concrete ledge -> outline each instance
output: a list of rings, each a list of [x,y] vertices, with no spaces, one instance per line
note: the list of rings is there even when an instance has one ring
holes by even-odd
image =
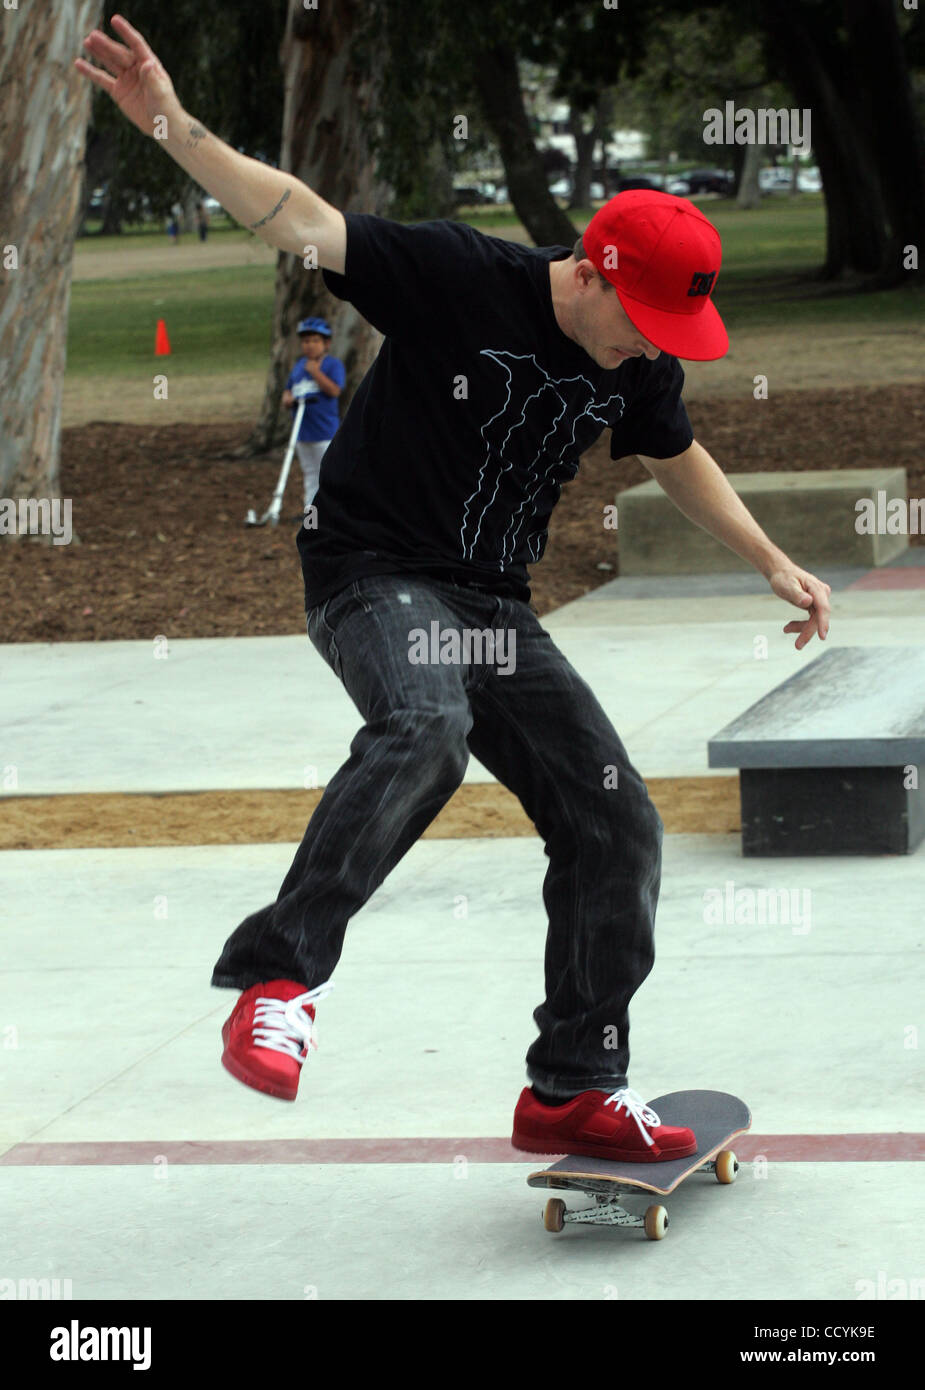
[[[886,564],[908,548],[908,534],[858,534],[856,503],[863,498],[871,498],[876,506],[878,492],[884,493],[887,505],[893,498],[908,499],[906,471],[900,467],[785,473],[758,472],[729,475],[729,481],[760,526],[796,562],[871,568]],[[689,574],[749,570],[749,565],[682,514],[654,479],[622,491],[617,497],[620,575]]]
[[[708,766],[745,768],[897,766],[925,762],[925,646],[913,647],[841,647],[823,653],[802,670],[781,683],[713,737],[708,744]]]
[[[743,855],[908,854],[925,839],[925,790],[921,786],[925,755],[925,647],[845,648],[829,651],[770,692],[708,742],[709,766],[739,767]]]
[[[831,855],[895,855],[912,853],[925,838],[925,795],[920,789],[924,767],[913,768],[908,765],[899,767],[858,766],[854,767],[742,769],[740,775],[742,846],[744,857],[781,857]]]

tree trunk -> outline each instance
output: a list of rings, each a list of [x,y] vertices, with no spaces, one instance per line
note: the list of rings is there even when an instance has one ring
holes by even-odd
[[[741,208],[750,210],[759,206],[761,197],[759,183],[759,173],[761,165],[762,151],[758,143],[750,143],[743,148],[745,152],[739,179],[736,205]]]
[[[85,235],[85,224],[89,216],[89,204],[97,187],[110,184],[115,169],[116,157],[116,143],[110,130],[99,132],[89,128],[88,133],[84,161],[84,179],[82,190],[80,224],[77,236]],[[94,213],[94,220],[100,214]],[[121,227],[117,227],[116,231],[121,231]]]
[[[733,171],[733,185],[736,198],[741,190],[744,175],[747,152],[751,147],[747,145],[734,145],[732,149]]]
[[[762,7],[763,24],[774,45],[775,54],[799,105],[812,110],[812,141],[822,176],[827,216],[825,278],[836,278],[846,270],[870,274],[881,264],[886,238],[883,203],[877,174],[862,130],[857,125],[851,94],[864,84],[863,73],[846,72],[846,55],[827,30],[821,34],[811,27],[812,14],[794,0],[764,0]]]
[[[453,171],[445,149],[439,140],[433,140],[421,152],[420,163],[422,181],[427,192],[426,210],[421,215],[422,219],[443,219],[452,218],[456,206],[453,185]]]
[[[568,217],[558,206],[548,188],[543,163],[535,143],[523,102],[516,57],[512,49],[505,46],[484,48],[472,68],[483,114],[498,144],[506,175],[508,192],[515,211],[536,245],[573,245],[579,234]]]
[[[0,201],[4,211],[0,313],[0,443],[0,495],[7,498],[59,498],[60,418],[74,240],[80,218],[82,164],[91,100],[91,86],[71,66],[85,36],[101,23],[103,0],[59,0],[52,20],[43,5],[29,4],[4,12],[0,33]]]
[[[597,142],[597,132],[596,123],[589,132],[584,132],[581,113],[570,110],[568,124],[570,133],[575,141],[576,156],[569,209],[589,207],[594,152]]]
[[[612,94],[606,89],[599,93],[593,110],[591,127],[588,132],[584,132],[583,113],[570,106],[568,125],[576,146],[576,162],[570,209],[581,209],[589,207],[591,202],[591,186],[595,151],[600,141],[603,150],[608,125],[612,117]],[[603,181],[605,189],[607,185],[606,176]],[[602,164],[606,162],[602,154]]]
[[[183,207],[183,231],[188,233],[198,241],[198,232],[196,224],[196,206],[206,195],[203,189],[194,181],[190,179],[180,203]]]
[[[925,140],[914,99],[892,0],[844,0],[848,39],[855,57],[856,70],[865,72],[866,80],[860,94],[858,116],[868,133],[881,183],[889,228],[877,277],[877,285],[907,283],[914,281],[902,267],[904,246],[925,244]]]
[[[285,86],[282,145],[279,168],[292,173],[339,210],[385,214],[391,191],[376,178],[370,143],[369,113],[375,109],[378,81],[386,56],[378,51],[370,61],[370,68],[360,67],[351,42],[362,12],[360,0],[344,0],[307,11],[300,0],[290,0],[288,22],[280,53]],[[292,422],[279,403],[289,373],[300,352],[295,327],[303,316],[325,316],[334,331],[331,350],[344,361],[348,380],[339,400],[342,414],[376,355],[383,338],[351,305],[332,296],[324,285],[321,271],[305,267],[303,258],[287,252],[278,253],[271,355],[261,413],[246,448],[249,454],[263,452],[288,434]]]
[[[583,127],[582,113],[570,108],[568,121],[569,131],[575,142],[576,158],[569,209],[584,208],[589,207],[594,154],[598,139],[598,122],[596,116],[590,130],[586,132]]]
[[[597,170],[597,181],[601,184],[605,201],[610,198],[610,178],[607,168],[606,146],[611,137],[609,131],[605,131],[602,135],[600,143],[600,158]]]
[[[612,88],[606,88],[600,94],[597,104],[600,158],[598,177],[603,189],[605,201],[610,197],[610,182],[606,167],[607,163],[606,148],[613,135],[614,109],[614,93]]]
[[[103,200],[101,211],[101,219],[100,236],[122,235],[122,213],[120,205],[116,202],[111,192],[107,192]]]

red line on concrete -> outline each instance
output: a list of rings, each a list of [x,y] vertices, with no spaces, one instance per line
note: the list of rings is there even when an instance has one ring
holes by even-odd
[[[907,568],[887,569],[869,572],[847,586],[847,590],[896,590],[925,588],[925,567],[912,566]]]
[[[148,1165],[159,1160],[193,1166],[226,1165],[345,1164],[452,1164],[457,1157],[478,1163],[532,1163],[535,1168],[546,1167],[556,1156],[532,1155],[513,1149],[508,1139],[481,1137],[409,1137],[401,1138],[343,1138],[240,1141],[165,1141],[21,1143],[0,1155],[0,1166],[117,1166]],[[742,1135],[732,1143],[739,1160],[748,1161],[761,1157],[778,1162],[875,1162],[922,1161],[925,1157],[925,1133],[870,1133],[866,1134],[840,1134]]]

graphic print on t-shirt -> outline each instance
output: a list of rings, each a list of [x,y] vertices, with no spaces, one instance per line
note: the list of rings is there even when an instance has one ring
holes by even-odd
[[[505,517],[505,508],[510,506],[511,486],[507,487],[508,498],[499,495],[503,481],[513,485],[520,501],[512,510],[502,540],[501,566],[513,555],[520,530],[538,515],[537,498],[545,487],[552,487],[558,496],[558,484],[576,475],[579,455],[593,440],[580,442],[577,437],[582,420],[606,427],[622,416],[626,401],[618,392],[597,400],[593,383],[581,375],[555,379],[529,354],[515,354],[503,350],[482,349],[479,355],[495,362],[505,374],[506,398],[501,408],[479,429],[487,450],[479,469],[475,491],[466,499],[460,533],[464,557],[471,560],[484,523],[490,532],[489,511],[496,504],[495,525]],[[538,440],[536,451],[526,465],[516,459],[519,430],[526,430]],[[546,528],[542,526],[528,542],[533,560],[537,560]]]

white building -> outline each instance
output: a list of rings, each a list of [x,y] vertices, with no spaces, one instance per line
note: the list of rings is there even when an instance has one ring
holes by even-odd
[[[562,151],[573,164],[576,156],[574,139],[568,130],[569,105],[562,102],[546,102],[543,90],[524,88],[525,107],[538,126],[537,144],[540,149],[552,148]],[[646,155],[646,136],[643,132],[631,130],[620,130],[612,133],[613,137],[605,146],[606,164],[610,166],[643,159]]]

